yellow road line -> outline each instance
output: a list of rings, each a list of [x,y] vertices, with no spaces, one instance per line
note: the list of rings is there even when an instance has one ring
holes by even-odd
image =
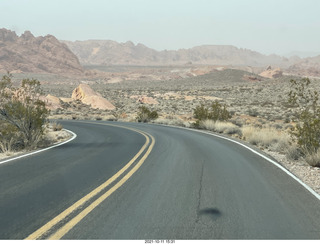
[[[28,236],[25,240],[34,240],[39,239],[47,232],[53,227],[64,219],[81,206],[95,196],[113,182],[129,168],[137,159],[144,151],[148,145],[150,141],[149,137],[144,133],[138,130],[132,128],[128,128],[123,126],[111,125],[107,125],[117,127],[128,129],[139,133],[143,135],[146,139],[145,143],[139,151],[125,166],[109,179],[105,182],[96,188],[88,194],[79,200],[71,206],[62,212],[46,224]],[[152,139],[153,140],[152,144],[154,144],[154,138],[150,135],[149,135]],[[149,146],[148,152],[150,153],[149,150],[151,151]],[[104,124],[94,123],[97,124],[102,125]],[[147,155],[145,154],[143,158]],[[152,149],[153,145],[151,148]]]
[[[144,155],[134,167],[134,168],[127,173],[120,181],[109,190],[97,199],[81,212],[75,217],[67,223],[62,227],[55,233],[48,238],[50,240],[58,240],[60,239],[67,233],[86,216],[114,192],[124,184],[140,167],[148,156],[153,148],[155,143],[155,139],[150,135],[151,139],[152,137],[152,142],[147,151]]]

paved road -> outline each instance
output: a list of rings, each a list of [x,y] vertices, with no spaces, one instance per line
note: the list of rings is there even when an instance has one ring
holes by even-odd
[[[41,238],[84,239],[320,239],[320,201],[293,179],[281,170],[257,155],[234,143],[208,135],[186,130],[146,124],[103,122],[101,125],[76,122],[63,122],[64,126],[76,133],[78,137],[70,143],[39,154],[0,165],[0,239],[23,239],[44,228],[47,232],[38,236]],[[79,208],[74,204],[116,174],[127,165],[128,167],[118,178],[86,201]],[[70,206],[74,208],[50,228],[47,224]],[[124,128],[102,125],[103,124],[127,126],[141,131],[132,131]]]

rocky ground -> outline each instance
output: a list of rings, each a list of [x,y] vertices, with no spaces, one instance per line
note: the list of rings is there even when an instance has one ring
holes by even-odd
[[[74,116],[80,118],[111,117],[113,116],[118,119],[134,120],[138,107],[144,104],[154,110],[157,110],[161,117],[165,118],[170,117],[175,117],[187,121],[192,119],[193,110],[200,104],[210,104],[213,100],[218,100],[227,105],[229,110],[240,123],[245,123],[250,122],[262,125],[268,123],[278,127],[290,127],[290,123],[294,116],[294,111],[287,106],[287,97],[290,87],[289,79],[296,77],[288,76],[284,76],[272,79],[268,79],[245,71],[227,69],[222,71],[215,71],[201,76],[178,79],[156,81],[152,80],[147,80],[125,81],[117,83],[102,83],[93,80],[81,81],[75,81],[71,84],[67,83],[62,86],[59,84],[44,84],[43,86],[46,94],[50,93],[56,97],[71,98],[73,90],[80,84],[85,83],[116,107],[112,110],[105,110],[93,109],[89,106],[75,101],[64,105],[63,108],[53,111],[51,116],[58,117],[70,117]],[[312,84],[316,90],[318,88],[316,81]]]
[[[146,106],[151,110],[157,110],[159,117],[157,123],[190,127],[194,121],[193,112],[196,107],[201,104],[208,105],[217,100],[226,105],[233,116],[230,121],[240,129],[249,126],[257,128],[273,128],[280,132],[286,132],[293,126],[294,112],[287,103],[288,95],[290,88],[290,79],[299,79],[299,77],[281,75],[270,79],[244,70],[228,69],[215,69],[208,73],[197,76],[192,76],[173,78],[161,80],[153,80],[146,77],[134,80],[123,80],[114,84],[102,79],[79,80],[61,77],[43,75],[38,79],[42,81],[44,92],[53,96],[59,101],[59,106],[52,108],[50,119],[78,119],[136,121],[137,109],[142,105]],[[281,164],[320,194],[320,168],[310,167],[301,157],[297,160],[287,159],[286,150],[276,150],[272,147],[264,147],[257,145],[258,149],[266,152],[278,160]],[[98,101],[88,95],[100,97],[99,102],[106,101],[112,105],[101,109],[93,104]],[[319,79],[312,79],[311,87],[315,90],[320,91]],[[170,68],[164,68],[167,73],[171,73]],[[239,134],[233,134],[238,138],[243,139]],[[89,87],[90,91],[84,92]]]

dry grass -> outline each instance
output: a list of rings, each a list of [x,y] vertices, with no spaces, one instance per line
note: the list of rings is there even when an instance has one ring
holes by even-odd
[[[251,126],[244,126],[242,129],[242,133],[243,139],[254,145],[261,146],[259,147],[265,148],[269,148],[274,150],[283,152],[285,149],[289,147],[290,143],[290,136],[286,133],[282,131],[270,127],[262,128]]]
[[[54,131],[61,131],[63,128],[64,127],[60,124],[55,122],[51,124],[53,132]]]
[[[177,118],[158,118],[153,121],[153,123],[160,124],[176,126],[188,127],[186,128],[190,127],[190,123],[181,119],[176,117]]]
[[[300,157],[301,159],[302,154],[300,149],[299,149],[297,145],[289,145],[291,146],[287,147],[285,151],[287,159],[291,161],[297,161]]]
[[[7,141],[8,140],[0,140],[0,153],[2,153],[7,156],[11,156],[13,152],[12,150],[12,146],[14,142],[14,140],[12,137],[11,139]]]
[[[222,133],[231,135],[236,134],[240,136],[241,136],[242,133],[240,127],[230,122],[225,122],[209,120],[205,120],[200,122],[200,128],[201,128],[219,133]]]

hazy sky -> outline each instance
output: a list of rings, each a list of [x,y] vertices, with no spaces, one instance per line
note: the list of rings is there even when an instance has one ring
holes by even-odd
[[[169,49],[190,48],[194,46],[206,44],[217,44],[232,45],[257,51],[266,54],[276,53],[283,54],[293,51],[307,51],[320,53],[320,0],[49,0],[0,0],[0,28],[5,28],[13,30],[20,35],[26,30],[30,30],[35,36],[51,34],[62,40],[80,40],[97,39],[114,40],[120,42],[131,40],[136,44],[142,43],[151,48],[159,50]]]

